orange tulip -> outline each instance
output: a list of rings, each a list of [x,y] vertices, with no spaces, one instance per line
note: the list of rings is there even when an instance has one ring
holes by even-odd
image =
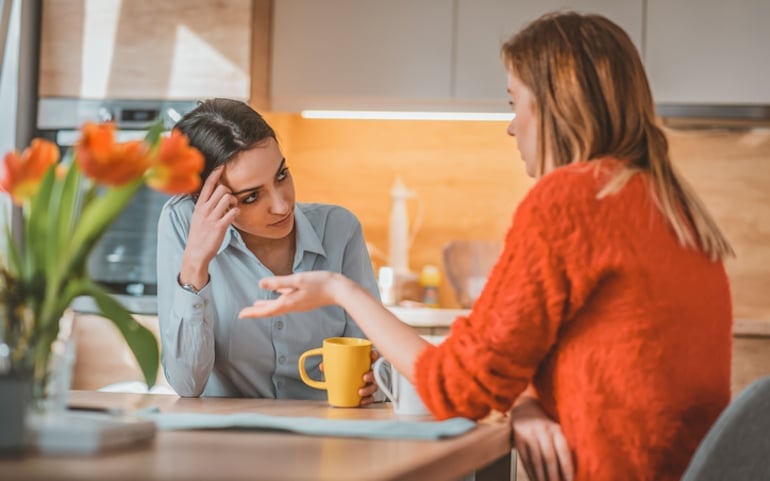
[[[154,189],[169,194],[179,194],[196,192],[201,183],[200,174],[204,165],[203,155],[195,148],[190,146],[187,138],[181,131],[174,129],[169,137],[161,139],[161,144],[153,165],[147,174],[147,184]]]
[[[14,203],[20,205],[27,199],[35,194],[44,175],[49,168],[58,162],[60,154],[59,149],[53,142],[39,138],[33,140],[28,148],[24,150],[20,157],[16,151],[7,152],[0,167],[0,190],[7,192],[11,195]]]
[[[87,123],[82,128],[82,136],[75,145],[76,160],[82,172],[89,178],[101,184],[112,186],[119,186],[141,177],[150,165],[150,150],[148,145],[142,141],[131,141],[123,143],[116,143],[114,139],[115,124],[109,123],[99,124]]]

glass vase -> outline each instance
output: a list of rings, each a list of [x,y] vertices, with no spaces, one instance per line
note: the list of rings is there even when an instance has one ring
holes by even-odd
[[[68,309],[60,318],[58,333],[55,339],[47,346],[43,343],[37,343],[32,372],[32,387],[30,407],[30,413],[34,415],[51,416],[66,411],[75,359],[75,339],[72,334],[74,321],[74,314]]]
[[[12,372],[1,372],[0,377],[0,457],[22,455],[25,445],[25,421],[26,403],[29,398],[30,386],[30,376]],[[4,344],[0,344],[0,349],[6,345]]]

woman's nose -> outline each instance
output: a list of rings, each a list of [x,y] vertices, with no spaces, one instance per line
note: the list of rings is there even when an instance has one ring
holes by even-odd
[[[280,190],[274,190],[271,196],[271,200],[270,209],[271,213],[276,214],[284,214],[288,211],[290,204],[287,198],[283,194]]]
[[[516,136],[514,128],[514,120],[510,120],[512,121],[508,124],[506,131],[509,136],[513,136],[514,137]]]

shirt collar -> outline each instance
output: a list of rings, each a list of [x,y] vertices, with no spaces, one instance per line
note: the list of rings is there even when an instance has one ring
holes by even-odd
[[[295,205],[294,213],[296,236],[296,244],[294,264],[295,270],[302,261],[305,252],[315,253],[326,257],[326,252],[318,235],[312,225],[298,205]],[[231,225],[226,232],[221,245],[217,253],[219,254],[233,242],[240,238],[240,236],[235,228]]]
[[[294,210],[295,218],[296,240],[296,249],[294,267],[296,268],[302,260],[305,251],[318,254],[322,256],[326,257],[326,252],[320,239],[316,231],[301,209],[296,205]]]

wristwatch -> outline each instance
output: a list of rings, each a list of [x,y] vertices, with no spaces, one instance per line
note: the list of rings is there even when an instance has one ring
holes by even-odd
[[[185,290],[193,294],[198,295],[201,289],[196,288],[194,285],[190,284],[182,284],[180,277],[181,274],[178,274],[177,279],[177,281],[180,287]],[[205,283],[204,286],[205,288]]]

